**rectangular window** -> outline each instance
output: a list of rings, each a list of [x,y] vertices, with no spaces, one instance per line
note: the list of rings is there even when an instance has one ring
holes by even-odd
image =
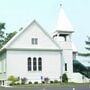
[[[65,71],[67,71],[67,63],[65,63]]]
[[[34,38],[32,38],[32,44],[34,44]]]
[[[37,45],[38,43],[38,38],[32,38],[32,43],[33,45]]]
[[[37,46],[38,42],[38,39],[36,37],[35,39],[35,43]]]

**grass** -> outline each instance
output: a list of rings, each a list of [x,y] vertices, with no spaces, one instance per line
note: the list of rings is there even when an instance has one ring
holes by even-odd
[[[53,84],[49,83],[45,83],[47,84],[32,84],[20,85],[15,85],[15,87],[90,87],[90,83],[51,83]]]

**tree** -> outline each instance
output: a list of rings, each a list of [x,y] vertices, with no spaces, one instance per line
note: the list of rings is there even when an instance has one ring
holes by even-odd
[[[3,28],[4,30],[5,28],[5,23],[0,23],[0,49],[2,47],[4,43],[4,37],[5,39],[4,34]]]
[[[85,40],[86,47],[85,48],[86,50],[90,51],[90,36],[88,36],[86,42]],[[79,53],[78,55],[80,56],[84,56],[89,57],[90,56],[90,52],[86,52],[88,53]]]
[[[8,33],[6,33],[6,38],[5,36],[4,44],[6,44],[17,32],[15,30],[14,32]]]

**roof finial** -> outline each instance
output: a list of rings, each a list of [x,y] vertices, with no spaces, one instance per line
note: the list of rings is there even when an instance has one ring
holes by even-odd
[[[60,4],[60,7],[62,7],[62,4]]]

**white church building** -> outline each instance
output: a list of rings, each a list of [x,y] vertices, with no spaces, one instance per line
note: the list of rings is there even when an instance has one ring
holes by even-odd
[[[56,29],[51,36],[43,28],[36,20],[34,20],[26,27],[22,30],[17,33],[5,46],[1,48],[0,53],[0,82],[4,84],[7,80],[9,76],[13,75],[13,76],[22,78],[25,77],[27,78],[28,82],[30,81],[34,82],[36,81],[41,82],[41,77],[43,79],[47,77],[51,80],[53,81],[56,80],[60,81],[60,77],[65,73],[67,74],[69,81],[70,82],[83,82],[82,77],[83,76],[81,73],[77,72],[73,72],[73,60],[76,60],[77,50],[72,42],[71,37],[74,30],[70,22],[64,12],[63,8],[61,7],[57,21]],[[90,80],[86,77],[84,77],[84,81],[87,82]]]

